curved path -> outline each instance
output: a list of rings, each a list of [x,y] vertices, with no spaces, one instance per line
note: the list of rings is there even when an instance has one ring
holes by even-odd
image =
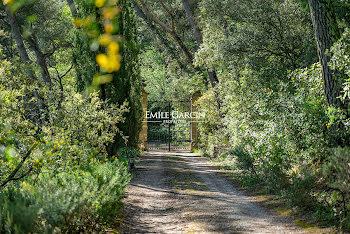
[[[223,177],[215,172],[214,168],[209,164],[207,159],[191,153],[181,152],[174,153],[164,152],[150,152],[145,154],[137,164],[136,175],[127,190],[128,198],[124,200],[125,204],[125,217],[121,233],[305,233],[302,229],[296,226],[292,222],[280,217],[261,207]]]

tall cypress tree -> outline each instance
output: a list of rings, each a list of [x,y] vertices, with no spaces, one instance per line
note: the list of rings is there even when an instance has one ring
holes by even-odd
[[[127,146],[134,148],[138,146],[139,133],[141,128],[142,109],[141,100],[141,82],[138,58],[138,47],[136,33],[136,23],[134,10],[130,1],[126,0],[121,0],[119,4],[122,10],[118,18],[118,28],[116,32],[122,38],[119,42],[120,46],[120,51],[122,58],[120,70],[111,74],[113,78],[111,83],[100,85],[101,97],[107,100],[111,103],[121,104],[125,101],[129,102],[130,111],[125,115],[126,121],[118,126],[125,136],[129,136]],[[93,42],[82,30],[77,30],[75,40],[75,52],[73,56],[73,61],[76,67],[77,79],[77,87],[79,91],[83,92],[87,87],[91,85],[94,75],[98,73],[99,68],[95,60],[97,54],[103,52],[101,48],[95,51],[90,50]],[[92,4],[83,0],[77,0],[78,17],[83,18],[88,16],[99,17],[98,9]],[[115,154],[118,149],[124,146],[124,141],[121,137],[117,137],[112,145],[110,145],[110,154]],[[91,25],[93,31],[101,32],[101,25],[97,24]]]

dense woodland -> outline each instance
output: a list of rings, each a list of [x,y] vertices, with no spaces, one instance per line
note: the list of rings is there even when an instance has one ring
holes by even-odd
[[[206,121],[199,124],[200,141],[199,152],[221,162],[234,171],[234,177],[245,187],[256,188],[284,200],[290,207],[307,214],[322,225],[333,226],[345,230],[350,229],[350,131],[349,127],[350,69],[350,0],[156,0],[3,0],[0,11],[0,232],[16,233],[67,232],[98,232],[110,225],[121,210],[125,189],[131,178],[128,168],[132,158],[139,156],[139,135],[143,118],[141,100],[144,83],[149,101],[164,100],[189,100],[192,94],[200,91],[201,97],[196,103],[197,109],[206,113]]]

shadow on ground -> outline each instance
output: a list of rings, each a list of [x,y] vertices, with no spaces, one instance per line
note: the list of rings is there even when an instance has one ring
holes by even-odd
[[[143,156],[137,164],[135,176],[127,190],[128,197],[125,201],[125,217],[120,233],[127,233],[304,233],[301,229],[295,226],[290,220],[281,218],[261,207],[252,201],[229,181],[217,174],[215,167],[208,164],[207,159],[187,152],[159,152],[150,152]]]

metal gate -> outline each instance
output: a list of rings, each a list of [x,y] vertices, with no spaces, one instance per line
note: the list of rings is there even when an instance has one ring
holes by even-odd
[[[146,114],[147,122],[147,138],[148,148],[151,150],[166,150],[170,151],[183,150],[190,150],[191,138],[191,122],[190,118],[186,118],[187,114],[191,112],[191,101],[149,101],[147,108],[148,110]]]

